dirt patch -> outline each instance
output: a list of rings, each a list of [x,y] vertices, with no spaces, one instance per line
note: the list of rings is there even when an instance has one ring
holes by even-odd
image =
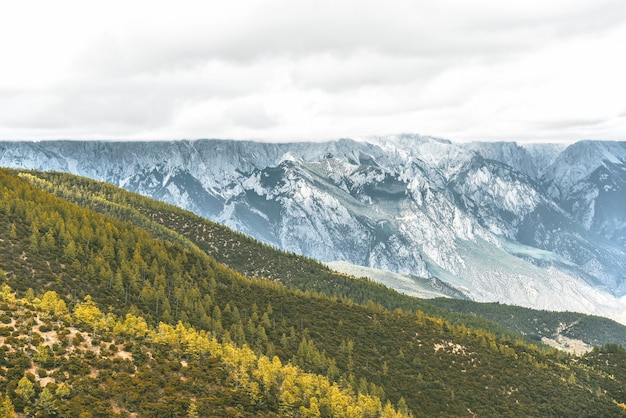
[[[444,351],[449,348],[450,349],[452,354],[457,354],[466,355],[466,347],[463,346],[459,344],[457,344],[450,342],[443,341],[443,342],[439,344],[439,343],[434,344],[434,351],[437,352],[440,350],[444,350]]]
[[[551,339],[544,337],[543,336],[541,341],[545,344],[571,354],[583,354],[589,352],[593,347],[587,344],[580,340],[573,339],[560,335],[553,339]]]

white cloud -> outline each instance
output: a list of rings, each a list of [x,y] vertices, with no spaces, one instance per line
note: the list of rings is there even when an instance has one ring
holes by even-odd
[[[544,140],[567,141],[585,138],[626,139],[623,99],[626,93],[625,63],[621,56],[626,39],[626,10],[619,1],[577,0],[506,2],[488,0],[423,2],[407,1],[280,1],[212,2],[109,1],[97,4],[79,1],[12,2],[0,16],[0,139],[87,138],[145,139],[218,137],[287,140],[320,139],[400,132],[416,132],[462,140]]]

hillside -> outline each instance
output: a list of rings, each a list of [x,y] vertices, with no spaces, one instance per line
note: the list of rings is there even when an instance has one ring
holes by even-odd
[[[215,414],[230,412],[245,415],[312,415],[317,407],[323,416],[329,416],[332,403],[324,402],[324,387],[344,388],[351,397],[346,402],[356,409],[361,401],[374,407],[371,414],[352,409],[352,416],[381,416],[388,400],[401,411],[411,410],[416,416],[624,416],[624,382],[620,374],[607,373],[601,361],[618,362],[622,355],[619,348],[596,350],[581,358],[446,322],[418,311],[388,310],[374,303],[362,305],[347,299],[290,289],[276,281],[247,278],[217,262],[188,239],[166,241],[129,221],[125,222],[79,206],[42,191],[7,171],[0,170],[0,246],[2,278],[13,290],[4,287],[5,311],[12,338],[20,340],[34,339],[27,327],[15,328],[11,292],[35,306],[54,290],[63,303],[53,300],[61,315],[65,304],[72,322],[63,326],[86,326],[79,332],[93,335],[111,351],[108,333],[125,335],[118,318],[141,323],[157,332],[134,335],[133,363],[143,357],[157,369],[161,361],[155,351],[163,340],[181,349],[203,347],[205,339],[186,337],[192,327],[214,343],[256,356],[258,365],[275,356],[283,367],[297,367],[298,373],[323,375],[320,389],[294,397],[284,372],[277,373],[276,385],[252,384],[244,375],[254,375],[254,368],[231,367],[238,378],[230,379],[225,375],[213,386],[192,396],[177,386],[164,393],[180,400],[177,408],[190,409],[192,399],[199,411],[217,408]],[[50,396],[28,372],[35,367],[28,358],[11,367],[3,366],[0,387],[17,409],[30,406],[18,403],[25,397],[37,408]],[[133,370],[113,370],[110,379],[96,385],[115,399],[122,394],[109,386],[125,381],[130,382],[124,396],[137,402],[133,408],[151,407],[141,416],[156,416],[160,407],[140,395],[157,373],[143,375]],[[102,374],[96,366],[66,373],[69,404]],[[180,373],[196,372],[176,359],[177,351],[166,345],[163,349],[168,368]],[[119,403],[101,414],[107,416],[133,411],[126,403]],[[15,391],[24,376],[34,386],[35,394],[26,389]],[[229,359],[210,353],[218,364],[228,363]],[[84,403],[74,405],[75,410],[86,410]],[[162,229],[161,234],[176,236],[171,230]],[[86,382],[72,380],[82,373]],[[210,345],[209,352],[219,354],[219,349]]]
[[[261,278],[279,282],[292,289],[320,293],[362,304],[373,302],[390,311],[401,309],[415,312],[419,310],[434,316],[445,316],[450,322],[482,329],[512,338],[518,338],[517,333],[512,333],[492,322],[466,315],[455,315],[415,298],[407,296],[363,278],[359,279],[334,272],[324,265],[312,259],[276,249],[230,229],[173,206],[161,203],[101,182],[62,173],[25,172],[19,175],[24,179],[63,198],[126,222],[131,222],[166,240],[197,248],[245,276]]]
[[[1,288],[0,299],[2,368],[0,374],[4,379],[2,401],[0,412],[3,417],[12,410],[22,411],[29,416],[178,416],[286,416],[300,414],[304,416],[319,414],[339,416],[370,416],[399,417],[406,416],[395,412],[389,403],[384,404],[375,396],[359,396],[322,376],[303,372],[290,364],[283,365],[279,359],[256,355],[248,347],[239,348],[230,343],[218,343],[213,336],[179,324],[175,327],[161,323],[158,328],[149,327],[143,319],[128,313],[125,318],[102,313],[88,297],[76,305],[70,315],[65,304],[54,291],[48,291],[39,298],[18,299],[6,284]]]
[[[533,339],[540,340],[544,338],[557,340],[561,337],[582,341],[591,346],[598,346],[610,343],[626,346],[626,335],[624,331],[624,326],[606,318],[587,315],[574,312],[551,312],[495,303],[481,303],[470,301],[438,298],[428,301],[434,305],[455,312],[480,316],[495,322],[511,330],[516,331]]]
[[[454,300],[426,301],[407,296],[365,279],[358,279],[334,272],[315,260],[282,251],[189,212],[104,183],[63,173],[28,172],[22,174],[23,178],[46,190],[66,199],[125,221],[129,221],[141,226],[161,238],[197,247],[217,260],[248,277],[259,277],[280,282],[293,289],[319,292],[331,297],[345,298],[357,303],[365,304],[371,301],[391,311],[398,308],[407,311],[421,311],[428,315],[445,318],[450,323],[484,330],[509,339],[516,339],[520,333],[531,338],[539,337],[556,338],[564,324],[575,324],[564,331],[566,336],[583,342],[588,346],[616,343],[626,346],[626,327],[609,319],[574,313],[569,314],[512,307],[501,304],[481,304],[469,301],[463,302]]]

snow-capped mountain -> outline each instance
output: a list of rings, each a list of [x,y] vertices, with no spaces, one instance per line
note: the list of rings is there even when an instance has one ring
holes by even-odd
[[[343,261],[411,276],[436,277],[476,300],[503,302],[544,309],[574,310],[608,316],[626,322],[626,305],[621,298],[626,295],[626,165],[626,143],[582,142],[566,148],[552,145],[519,146],[513,143],[454,144],[446,140],[413,135],[372,138],[366,142],[346,139],[331,142],[279,144],[214,140],[157,142],[0,142],[0,166],[65,171],[101,180],[183,207],[276,246],[325,261]]]
[[[560,154],[547,171],[543,179],[550,195],[586,229],[596,231],[622,246],[626,246],[626,143],[619,143],[584,141],[573,145]]]

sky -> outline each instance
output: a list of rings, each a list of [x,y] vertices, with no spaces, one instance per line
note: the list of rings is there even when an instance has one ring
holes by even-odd
[[[402,133],[416,133],[462,141],[571,142],[582,139],[626,140],[626,6],[621,0],[429,1],[327,1],[323,0],[239,1],[31,1],[3,2],[0,14],[0,139],[92,139],[149,140],[214,138],[277,141],[327,140]]]

